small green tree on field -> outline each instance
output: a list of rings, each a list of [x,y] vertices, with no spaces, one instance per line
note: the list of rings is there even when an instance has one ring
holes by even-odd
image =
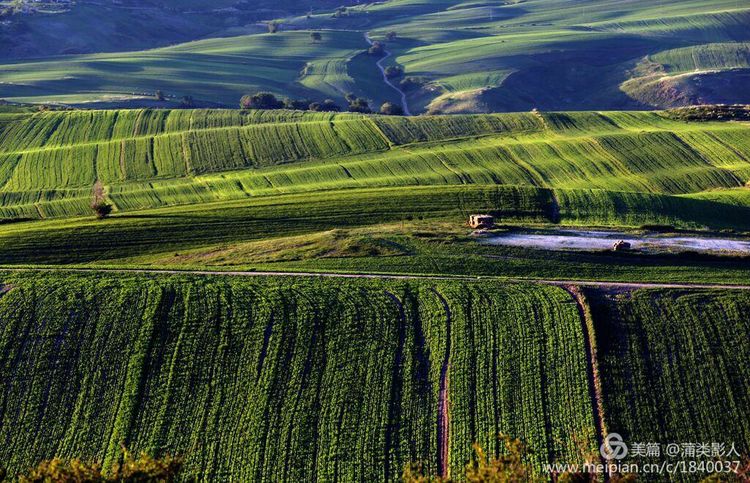
[[[310,35],[311,38],[313,42],[317,43],[321,41],[322,39],[322,34],[319,32],[312,32]]]
[[[369,102],[365,99],[356,97],[350,100],[349,99],[349,104],[348,108],[350,112],[367,113],[371,113],[372,111],[369,106]]]
[[[341,109],[339,105],[334,101],[330,99],[327,99],[321,103],[317,102],[310,103],[309,109],[310,111],[319,112],[339,112]]]
[[[156,90],[155,95],[156,100],[160,101],[164,101],[165,99],[165,97],[163,91],[160,90]]]
[[[392,41],[396,39],[397,37],[397,33],[394,31],[390,31],[386,33],[385,37],[387,41]]]
[[[276,21],[272,21],[267,24],[268,32],[272,34],[274,34],[278,32],[280,28],[280,23]]]
[[[284,98],[283,104],[285,109],[305,111],[308,110],[311,103],[311,101],[306,99],[300,99]]]
[[[384,115],[392,115],[399,116],[404,114],[404,110],[403,110],[402,106],[398,105],[391,102],[385,102],[380,109],[380,113]]]
[[[111,213],[113,208],[111,204],[106,201],[106,198],[103,185],[100,180],[97,180],[93,188],[93,198],[91,206],[92,209],[97,218],[102,219],[106,218]]]

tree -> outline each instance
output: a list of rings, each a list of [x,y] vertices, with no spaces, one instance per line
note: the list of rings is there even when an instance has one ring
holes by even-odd
[[[385,55],[385,46],[386,45],[381,42],[377,41],[376,40],[368,50],[368,54],[370,55],[377,56],[381,56]]]
[[[268,22],[267,26],[268,30],[269,33],[273,34],[278,32],[280,28],[280,26],[279,22],[275,21],[270,21],[272,22]]]
[[[155,458],[143,452],[138,458],[134,458],[127,450],[123,449],[123,455],[120,461],[108,472],[102,471],[102,465],[98,462],[87,462],[76,458],[67,460],[57,457],[50,460],[43,461],[26,473],[17,475],[17,480],[24,483],[39,482],[79,482],[102,483],[170,482],[176,481],[183,466],[182,458],[167,455],[161,458]]]
[[[267,109],[271,110],[276,109],[280,109],[284,107],[283,102],[279,101],[274,94],[267,92],[260,92],[253,95],[246,95],[241,98],[240,103],[240,107],[243,109]]]
[[[319,32],[312,32],[310,35],[312,41],[316,43],[321,41],[322,39],[322,34]]]
[[[340,106],[330,99],[327,99],[321,103],[315,102],[311,103],[309,107],[310,111],[323,112],[338,112],[341,110]]]
[[[93,186],[92,197],[93,197],[91,207],[98,219],[104,219],[111,213],[113,208],[111,204],[106,201],[104,186],[100,180],[97,180]]]
[[[386,115],[390,115],[399,116],[404,114],[404,110],[400,105],[389,102],[385,102],[380,109],[380,113]]]
[[[415,90],[421,88],[424,84],[424,80],[419,77],[407,77],[400,82],[401,90],[406,91]]]
[[[403,69],[399,66],[390,66],[385,69],[385,74],[388,79],[394,79],[402,76],[404,73]]]
[[[351,112],[366,113],[371,113],[372,111],[369,106],[369,102],[366,99],[354,97],[356,98],[349,100],[349,106],[348,110]]]
[[[283,102],[285,109],[305,111],[308,110],[311,103],[311,101],[306,99],[299,99],[285,98]]]
[[[160,90],[156,90],[155,95],[156,100],[160,101],[164,101],[165,99],[164,93]]]
[[[397,37],[397,33],[394,31],[390,31],[386,33],[385,37],[387,41],[392,41],[396,39]]]

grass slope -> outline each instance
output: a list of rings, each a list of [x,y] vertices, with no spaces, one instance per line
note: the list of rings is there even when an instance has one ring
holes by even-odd
[[[115,207],[123,212],[175,205],[249,199],[264,196],[349,189],[406,188],[417,186],[460,186],[481,191],[490,186],[523,187],[548,200],[533,209],[550,214],[549,203],[556,203],[560,218],[569,222],[639,225],[646,220],[683,224],[687,226],[741,227],[742,202],[725,203],[723,196],[740,195],[750,176],[750,148],[746,123],[679,122],[655,113],[621,112],[597,113],[541,113],[416,118],[370,117],[352,114],[315,114],[284,111],[141,110],[137,111],[7,112],[0,126],[0,216],[8,219],[86,215],[93,186],[97,180],[103,182]],[[509,206],[496,205],[492,209],[511,214],[518,208],[511,202]],[[704,216],[715,205],[725,217]]]
[[[1,96],[8,100],[28,102],[42,101],[75,104],[98,101],[142,99],[161,89],[174,102],[184,95],[193,96],[196,100],[228,106],[236,106],[242,95],[262,90],[272,91],[280,95],[321,100],[330,97],[341,101],[354,83],[347,70],[346,62],[368,48],[363,35],[357,32],[323,32],[321,42],[312,42],[310,32],[300,31],[202,40],[145,51],[76,55],[28,61],[8,61],[0,66]],[[378,100],[382,96],[368,93]],[[161,106],[168,107],[171,103],[165,102]]]
[[[393,30],[399,36],[388,44],[394,55],[387,63],[401,65],[408,76],[423,78],[425,85],[408,93],[412,112],[474,112],[553,110],[661,108],[700,102],[747,101],[746,43],[750,40],[746,27],[750,18],[750,10],[738,0],[721,0],[710,2],[666,0],[657,3],[645,0],[623,2],[605,1],[533,0],[522,2],[501,2],[392,0],[387,2],[351,6],[343,15],[332,16],[330,11],[319,10],[310,15],[284,17],[280,34],[258,34],[212,39],[153,50],[24,60],[0,66],[1,96],[17,100],[73,103],[108,100],[115,104],[136,94],[160,89],[175,95],[189,94],[200,100],[233,105],[244,91],[263,89],[291,95],[333,95],[343,88],[379,102],[393,95],[380,78],[373,64],[355,53],[364,49],[363,33],[370,31],[380,39]],[[672,74],[673,60],[692,51],[697,59],[705,52],[710,58],[699,60],[698,65],[711,65],[710,73]],[[321,30],[325,40],[318,45],[309,40],[308,30]],[[217,28],[217,36],[248,31],[247,27]],[[309,61],[308,76],[296,77]],[[176,14],[176,20],[192,17]]]

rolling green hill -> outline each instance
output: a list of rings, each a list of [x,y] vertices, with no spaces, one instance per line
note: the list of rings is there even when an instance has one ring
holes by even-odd
[[[742,199],[743,188],[750,179],[750,150],[747,124],[732,122],[682,122],[657,113],[536,113],[481,116],[435,117],[413,119],[345,114],[309,114],[287,111],[236,111],[142,110],[27,113],[6,113],[0,128],[0,212],[6,218],[43,218],[87,214],[93,183],[101,182],[118,211],[128,211],[212,201],[241,200],[273,195],[337,190],[426,186],[458,186],[481,189],[488,186],[526,187],[544,194],[567,222],[582,218],[603,223],[637,224],[637,217],[648,217],[648,209],[663,205],[710,204],[720,196]],[[670,216],[698,226],[707,224],[699,217],[691,220],[682,207]],[[498,206],[493,209],[513,211],[513,207]],[[646,202],[646,213],[636,207]],[[732,209],[722,211],[731,220]]]
[[[663,108],[690,104],[747,102],[748,56],[750,9],[736,0],[707,2],[670,0],[618,2],[549,0],[471,2],[458,0],[431,2],[392,0],[382,3],[355,5],[336,15],[319,4],[311,15],[296,16],[258,9],[279,20],[282,30],[275,35],[257,31],[264,26],[242,27],[243,6],[230,15],[236,18],[222,26],[214,18],[212,35],[221,37],[151,50],[132,51],[144,43],[129,42],[126,49],[103,48],[108,54],[75,55],[17,60],[0,65],[0,97],[15,101],[68,103],[103,102],[114,106],[148,102],[142,98],[159,89],[178,98],[186,94],[207,105],[234,105],[243,93],[268,89],[285,96],[336,96],[352,91],[379,104],[396,93],[382,82],[373,60],[356,55],[366,49],[364,34],[369,32],[380,41],[391,31],[397,36],[386,43],[393,55],[384,63],[403,67],[405,75],[418,81],[406,88],[411,111],[438,113],[555,110]],[[213,11],[189,15],[178,9],[168,17],[176,22],[191,22]],[[325,38],[319,44],[309,41],[309,30],[319,30]],[[292,13],[300,4],[274,6]],[[219,7],[215,14],[220,20],[229,15]],[[192,38],[209,36],[195,32]]]

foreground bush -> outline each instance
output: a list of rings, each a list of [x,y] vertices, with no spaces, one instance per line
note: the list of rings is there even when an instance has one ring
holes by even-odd
[[[134,458],[131,453],[124,449],[122,461],[114,466],[109,472],[103,472],[101,464],[97,462],[86,462],[80,459],[65,460],[57,457],[50,460],[43,461],[26,473],[18,475],[17,479],[19,483],[64,482],[89,482],[94,483],[117,482],[171,482],[176,480],[182,466],[182,458],[167,455],[159,459],[143,453],[138,458]]]

